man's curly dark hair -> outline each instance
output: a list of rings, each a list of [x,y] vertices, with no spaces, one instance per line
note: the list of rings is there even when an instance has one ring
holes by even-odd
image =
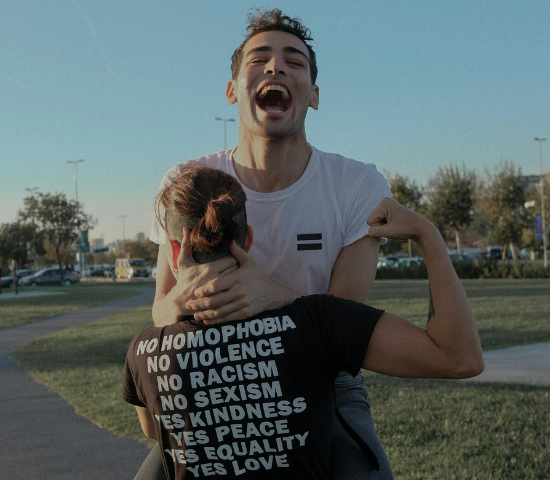
[[[308,42],[313,41],[310,30],[302,24],[300,18],[292,18],[283,14],[281,10],[277,9],[267,10],[255,9],[248,13],[248,25],[245,39],[237,49],[233,52],[232,59],[231,70],[233,79],[237,79],[242,61],[242,53],[245,45],[250,38],[260,33],[268,31],[282,31],[294,35],[304,42],[309,52],[309,60],[310,72],[312,84],[315,84],[318,72],[315,52]]]

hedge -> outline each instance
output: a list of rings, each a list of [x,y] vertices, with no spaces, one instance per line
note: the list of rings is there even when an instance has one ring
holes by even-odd
[[[486,278],[487,279],[531,279],[550,278],[550,269],[545,269],[542,262],[534,261],[530,261],[492,260],[479,257],[471,261],[466,261],[452,262],[459,278],[468,279]],[[425,264],[394,267],[387,266],[379,268],[376,275],[377,279],[428,279],[427,270]]]

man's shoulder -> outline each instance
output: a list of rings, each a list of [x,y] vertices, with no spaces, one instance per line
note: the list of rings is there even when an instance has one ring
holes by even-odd
[[[181,169],[182,168],[189,165],[202,165],[207,166],[221,170],[227,171],[228,162],[231,150],[217,152],[200,157],[188,160],[178,163],[172,167],[165,173],[164,180],[173,180],[174,177],[177,176]]]
[[[314,153],[317,159],[317,170],[316,168],[317,180],[321,183],[327,185],[347,186],[347,189],[339,189],[339,194],[352,196],[359,191],[367,192],[370,194],[374,192],[381,192],[379,196],[390,196],[390,190],[387,182],[383,175],[378,171],[375,164],[371,163],[367,163],[346,157],[339,154],[324,152],[314,149]]]
[[[369,163],[346,157],[340,154],[322,151],[312,147],[314,153],[317,157],[321,168],[324,169],[332,174],[335,174],[347,176],[362,175],[366,176],[372,173],[378,173],[375,163]]]

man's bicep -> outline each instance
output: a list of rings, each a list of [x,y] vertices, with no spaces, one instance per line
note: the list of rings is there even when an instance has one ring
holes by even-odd
[[[376,274],[376,267],[378,256],[380,241],[381,240],[365,236],[342,249],[333,269],[329,286],[328,293],[339,297],[365,303]]]
[[[157,261],[157,273],[156,282],[155,301],[164,299],[176,284],[176,280],[170,268],[166,254],[166,244],[160,244],[159,247]]]

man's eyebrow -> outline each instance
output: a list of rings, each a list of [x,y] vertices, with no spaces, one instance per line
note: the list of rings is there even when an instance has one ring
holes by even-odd
[[[294,47],[288,46],[284,48],[284,51],[288,53],[296,53],[300,54],[305,57],[308,61],[309,63],[309,58],[304,52],[299,49],[298,49]]]
[[[268,52],[272,51],[272,47],[265,45],[266,46],[262,46],[256,47],[250,50],[246,53],[245,58],[254,53],[259,52]],[[300,54],[305,57],[308,61],[309,63],[309,58],[304,52],[299,49],[289,46],[287,46],[282,50],[286,53],[296,53]]]

